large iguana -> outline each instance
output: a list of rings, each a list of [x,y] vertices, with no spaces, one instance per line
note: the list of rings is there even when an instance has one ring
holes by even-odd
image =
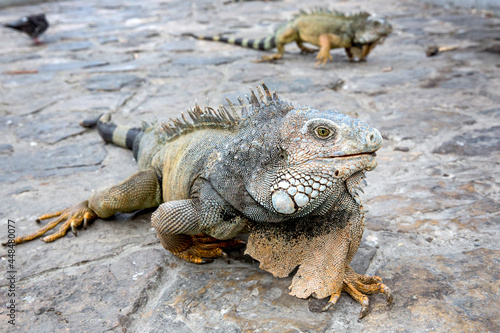
[[[304,52],[310,53],[316,51],[303,45],[303,43],[309,43],[320,47],[316,60],[316,64],[325,64],[328,59],[332,60],[329,49],[344,48],[350,61],[357,57],[359,62],[365,61],[367,56],[376,45],[383,42],[392,31],[392,27],[386,20],[372,16],[368,13],[364,12],[353,15],[346,15],[337,11],[332,11],[324,9],[318,9],[310,12],[302,11],[291,20],[277,29],[273,34],[265,38],[256,40],[243,38],[216,36],[200,36],[190,33],[183,34],[202,40],[217,41],[262,50],[277,48],[278,53],[263,56],[260,61],[269,61],[282,58],[284,53],[284,45],[295,41],[300,49]]]
[[[357,192],[366,172],[376,167],[375,152],[382,144],[380,132],[363,122],[335,110],[319,111],[307,106],[295,106],[270,92],[263,83],[258,89],[259,98],[252,91],[248,106],[240,99],[242,117],[238,116],[234,105],[228,100],[231,112],[222,106],[217,109],[195,107],[188,111],[189,121],[184,115],[168,124],[143,124],[142,129],[119,126],[111,123],[109,113],[96,120],[98,130],[105,141],[132,149],[140,170],[119,184],[94,193],[89,199],[62,211],[41,216],[39,220],[57,218],[35,233],[14,239],[18,244],[43,235],[62,222],[57,232],[43,238],[47,243],[63,237],[69,229],[73,230],[97,218],[107,218],[118,212],[127,212],[154,207],[159,207],[152,215],[152,222],[163,247],[178,257],[192,263],[206,263],[217,257],[225,256],[224,249],[241,243],[231,239],[245,229],[250,232],[246,253],[261,262],[261,268],[283,278],[299,267],[290,287],[291,294],[300,298],[331,296],[326,310],[336,302],[343,290],[363,305],[360,316],[364,316],[368,308],[367,294],[384,293],[390,304],[392,297],[389,289],[379,278],[357,274],[348,265],[359,247],[364,227],[364,213]]]

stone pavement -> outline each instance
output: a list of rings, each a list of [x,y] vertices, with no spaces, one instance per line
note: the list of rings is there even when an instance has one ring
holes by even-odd
[[[17,326],[8,325],[7,251],[0,248],[2,273],[0,277],[0,331],[16,332],[499,332],[500,111],[500,18],[485,12],[425,5],[416,0],[355,0],[334,2],[334,8],[350,12],[365,10],[387,16],[395,32],[369,55],[367,63],[349,63],[342,50],[332,50],[334,61],[322,67],[313,67],[314,55],[301,55],[297,46],[287,45],[284,60],[270,64],[255,63],[265,52],[178,37],[184,32],[205,33],[229,32],[245,37],[262,37],[302,8],[318,6],[326,1],[283,1],[224,4],[223,0],[201,1],[63,0],[31,6],[4,8],[0,13],[0,22],[8,22],[29,13],[46,12],[51,25],[41,46],[33,46],[28,38],[8,29],[0,29],[0,71],[38,71],[30,74],[0,74],[0,197],[0,239],[7,239],[7,219],[15,220],[17,236],[37,230],[36,216],[69,206],[86,198],[96,189],[115,184],[137,170],[130,151],[104,144],[95,131],[81,128],[78,121],[109,110],[117,123],[139,124],[140,120],[167,119],[197,103],[214,105],[243,94],[263,81],[289,100],[321,109],[336,108],[364,120],[381,131],[385,139],[376,171],[370,172],[364,200],[367,210],[367,230],[354,264],[357,271],[380,275],[394,292],[394,304],[389,310],[382,295],[370,296],[371,310],[367,317],[358,321],[359,305],[345,294],[329,312],[315,312],[326,300],[299,300],[286,293],[292,278],[278,279],[259,269],[257,263],[235,251],[229,266],[222,259],[201,267],[182,262],[162,249],[149,223],[150,213],[119,215],[50,244],[36,241],[15,247]],[[458,46],[459,49],[426,58],[427,45]]]

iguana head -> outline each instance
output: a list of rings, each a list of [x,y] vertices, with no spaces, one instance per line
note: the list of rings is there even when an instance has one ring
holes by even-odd
[[[385,39],[392,31],[392,27],[390,23],[386,20],[382,18],[375,16],[370,16],[364,19],[359,19],[362,21],[357,22],[354,35],[353,44],[361,44],[382,43]]]
[[[376,166],[375,153],[380,147],[382,143],[382,138],[380,132],[361,121],[334,110],[320,111],[307,107],[298,107],[287,113],[281,129],[281,146],[286,157],[286,167],[279,170],[271,186],[271,195],[272,209],[281,214],[296,214],[304,210],[308,211],[316,206],[329,197],[338,195],[342,183],[346,182],[351,176],[360,172],[373,170]]]
[[[362,180],[365,172],[376,168],[375,153],[382,145],[382,137],[378,130],[372,128],[362,121],[335,110],[319,111],[307,106],[295,107],[289,102],[278,97],[276,93],[271,94],[264,84],[258,88],[259,98],[252,91],[249,108],[240,98],[243,118],[238,118],[237,123],[230,130],[235,134],[212,154],[209,171],[205,175],[219,195],[251,220],[266,222],[279,222],[311,213],[326,203],[331,203],[348,190],[357,201],[355,189]],[[216,118],[224,119],[225,110],[222,106]],[[231,109],[235,112],[234,105],[229,102]]]

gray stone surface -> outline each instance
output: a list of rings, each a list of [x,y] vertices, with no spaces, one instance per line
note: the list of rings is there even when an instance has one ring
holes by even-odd
[[[262,37],[302,8],[322,5],[323,1],[297,1],[247,2],[225,5],[223,1],[75,0],[6,8],[0,12],[0,22],[9,21],[31,12],[46,11],[51,27],[42,38],[47,44],[34,47],[29,39],[11,30],[0,29],[0,193],[0,240],[7,239],[7,219],[15,220],[17,236],[38,230],[37,216],[66,207],[88,198],[97,189],[116,184],[137,170],[130,151],[102,143],[95,131],[78,127],[80,120],[109,110],[116,122],[137,125],[143,120],[165,120],[198,103],[215,105],[248,93],[248,89],[263,82],[297,104],[308,104],[320,109],[339,109],[380,129],[386,141],[378,154],[379,167],[369,174],[363,199],[369,212],[363,243],[352,264],[358,272],[381,276],[394,292],[394,305],[388,309],[381,295],[370,296],[371,310],[367,317],[358,321],[359,305],[344,293],[335,307],[327,312],[317,312],[327,300],[299,300],[287,294],[291,278],[277,279],[258,268],[258,263],[236,251],[230,253],[231,265],[221,260],[201,266],[184,263],[162,249],[149,223],[151,212],[117,215],[50,244],[38,240],[16,247],[16,329],[8,324],[7,274],[0,274],[0,332],[40,332],[500,332],[499,302],[500,168],[499,130],[500,68],[498,33],[500,18],[487,12],[429,5],[419,1],[352,0],[334,2],[334,8],[350,12],[365,10],[385,15],[393,23],[394,33],[371,53],[366,63],[349,63],[342,50],[332,50],[333,62],[314,68],[314,54],[302,55],[296,45],[287,45],[284,59],[273,63],[253,63],[265,52],[180,37],[184,33],[232,33],[244,37]],[[428,59],[424,52],[428,45],[460,47]],[[0,249],[0,268],[7,273],[7,250]]]
[[[31,4],[38,4],[40,3],[53,1],[55,0],[0,0],[0,8],[4,7],[13,6],[21,6]]]
[[[86,143],[86,145],[79,145],[75,144],[66,146],[61,146],[54,149],[48,148],[41,150],[35,140],[31,142],[35,149],[24,150],[21,149],[8,156],[0,156],[0,162],[2,166],[0,173],[0,181],[6,183],[13,182],[17,182],[24,178],[30,179],[37,178],[44,178],[55,175],[66,175],[81,171],[88,171],[98,169],[105,156],[105,152],[101,145],[95,141]],[[20,139],[25,139],[21,135]]]
[[[89,78],[85,83],[85,88],[91,91],[95,90],[100,91],[116,91],[120,89],[125,86],[137,86],[141,84],[141,80],[138,76],[130,74],[103,74],[105,75],[100,75]]]
[[[435,4],[446,6],[459,6],[461,7],[475,9],[490,10],[496,13],[500,13],[500,4],[495,0],[447,0],[429,0],[428,2]]]

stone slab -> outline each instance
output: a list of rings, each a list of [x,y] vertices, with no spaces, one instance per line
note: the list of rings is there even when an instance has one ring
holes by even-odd
[[[41,226],[34,222],[38,216],[70,206],[85,199],[101,188],[117,184],[137,170],[130,151],[102,143],[95,130],[84,130],[77,125],[82,119],[109,111],[118,124],[139,125],[141,120],[167,120],[194,105],[215,105],[250,94],[248,90],[263,82],[285,99],[322,110],[335,108],[364,120],[381,131],[385,142],[377,155],[378,167],[368,174],[363,203],[368,211],[363,243],[352,264],[358,272],[381,276],[394,293],[394,306],[387,308],[383,295],[370,296],[370,313],[358,321],[359,305],[345,293],[329,312],[318,312],[328,299],[297,299],[287,294],[292,277],[278,279],[259,269],[259,264],[239,251],[230,252],[230,265],[221,260],[201,266],[184,263],[163,249],[150,225],[151,211],[119,215],[92,224],[51,244],[35,241],[16,247],[17,289],[16,332],[395,332],[496,332],[500,330],[498,272],[500,191],[499,142],[500,63],[498,59],[498,16],[492,12],[429,5],[417,0],[402,1],[362,0],[331,2],[334,9],[350,12],[364,10],[384,15],[393,25],[394,33],[371,52],[365,63],[349,63],[343,49],[331,50],[333,61],[314,67],[315,53],[303,55],[297,46],[287,43],[283,59],[270,63],[255,63],[261,56],[274,53],[185,38],[182,33],[227,33],[237,37],[260,38],[266,36],[301,9],[325,5],[325,1],[249,1],[233,3],[204,0],[197,1],[65,0],[42,5],[52,23],[40,46],[33,46],[28,37],[0,28],[0,70],[0,90],[0,197],[0,240],[5,241],[8,218],[16,222],[17,236],[33,232]],[[38,5],[2,8],[0,21],[5,22],[42,9]],[[424,54],[428,45],[459,47],[430,58]],[[0,331],[10,331],[6,307],[0,307]],[[8,300],[6,275],[0,274],[0,300]],[[6,263],[7,251],[0,248],[0,262]]]

